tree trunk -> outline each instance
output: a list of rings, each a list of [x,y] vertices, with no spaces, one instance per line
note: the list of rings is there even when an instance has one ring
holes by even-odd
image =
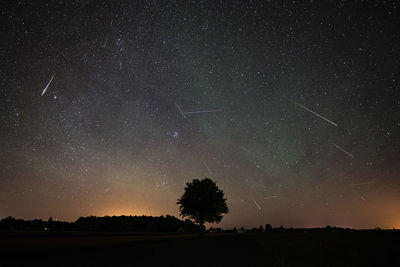
[[[204,235],[206,231],[205,230],[204,222],[199,222],[200,230],[200,235]]]

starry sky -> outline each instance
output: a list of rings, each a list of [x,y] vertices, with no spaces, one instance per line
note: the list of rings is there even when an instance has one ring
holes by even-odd
[[[395,1],[88,1],[2,1],[0,7],[2,28],[0,32],[0,100],[0,217],[34,218],[68,220],[90,215],[180,215],[176,201],[182,194],[186,183],[194,178],[212,178],[225,193],[230,211],[222,220],[220,227],[251,227],[269,223],[275,226],[311,227],[331,225],[362,228],[381,227],[385,228],[400,227],[400,107],[399,68],[400,64],[399,3]]]

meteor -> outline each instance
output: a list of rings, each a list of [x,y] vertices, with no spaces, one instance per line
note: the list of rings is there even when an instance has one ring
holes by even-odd
[[[313,111],[298,103],[296,104],[308,111],[319,117],[332,124],[335,126],[337,126],[339,125],[335,123],[326,118],[319,114]]]
[[[280,197],[275,195],[273,196],[267,196],[263,198],[265,199],[271,199]]]
[[[334,142],[330,141],[335,147],[339,149],[345,153],[349,156],[353,158],[354,158],[354,156],[342,148],[336,144]]]
[[[104,43],[103,46],[103,48],[105,48],[109,37],[109,33],[111,32],[108,32]],[[110,23],[110,28],[112,26],[113,20],[113,18]]]
[[[261,209],[260,205],[256,202],[254,198],[252,198],[252,200],[259,210],[261,210]]]
[[[104,43],[103,46],[103,48],[105,48],[108,40],[109,33],[108,32]]]
[[[41,95],[42,96],[43,96],[51,83],[56,74],[54,74],[51,78],[50,80],[43,91]]]
[[[204,161],[203,163],[207,169],[210,173],[212,176],[213,174],[208,166]]]
[[[366,199],[358,192],[353,190],[354,193],[364,201],[366,201]]]
[[[239,145],[240,148],[246,152],[250,153],[253,152],[249,149],[241,145]]]
[[[360,183],[350,184],[350,186],[357,186],[364,185],[373,184],[376,182],[372,181],[368,181],[370,182],[366,182]]]
[[[217,109],[215,110],[206,110],[194,111],[184,112],[184,114],[191,114],[206,113],[210,113],[219,112],[223,110]]]
[[[185,120],[186,118],[185,114],[177,103],[175,103],[176,106],[179,111],[183,117]]]

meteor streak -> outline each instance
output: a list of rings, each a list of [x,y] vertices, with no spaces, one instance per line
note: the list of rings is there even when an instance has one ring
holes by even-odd
[[[54,74],[51,78],[50,80],[43,91],[41,95],[42,96],[43,96],[51,83],[56,74]]]
[[[259,210],[261,210],[261,209],[260,205],[256,202],[254,198],[252,198],[252,200]]]
[[[364,185],[373,184],[376,182],[372,181],[368,181],[370,182],[366,182],[360,183],[350,184],[350,186],[357,186]]]
[[[353,190],[354,193],[364,201],[366,201],[366,199],[359,193]]]
[[[185,114],[177,103],[175,103],[176,106],[179,111],[183,117],[185,120],[186,118]]]
[[[271,199],[280,197],[275,195],[273,196],[267,196],[263,198],[265,199]]]
[[[108,32],[106,38],[106,39],[103,45],[103,48],[105,48],[109,37],[109,33],[111,32]],[[110,28],[112,26],[113,20],[113,18],[110,23]]]
[[[103,46],[103,48],[105,48],[108,40],[109,33],[108,32],[104,43]]]
[[[239,145],[240,148],[246,152],[250,153],[253,152],[249,149],[241,145]]]
[[[349,156],[353,158],[354,158],[354,156],[342,148],[336,144],[334,142],[330,141],[333,145],[345,153]]]
[[[319,117],[332,124],[335,126],[337,126],[339,125],[331,121],[319,114],[313,111],[298,103],[296,104],[308,111]]]
[[[208,166],[204,161],[203,163],[207,169],[210,173],[212,176],[213,174]]]
[[[210,113],[219,112],[223,110],[217,109],[215,110],[206,110],[194,111],[184,112],[184,114],[191,114],[206,113]]]

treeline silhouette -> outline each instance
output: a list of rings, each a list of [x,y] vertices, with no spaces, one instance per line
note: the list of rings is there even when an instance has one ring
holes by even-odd
[[[0,231],[100,231],[119,232],[117,231],[148,232],[180,232],[184,233],[203,232],[202,227],[187,219],[183,221],[173,216],[169,215],[156,217],[155,216],[108,216],[100,217],[92,216],[79,218],[74,222],[67,222],[55,220],[50,217],[47,221],[39,219],[28,220],[18,219],[10,216],[0,220]],[[209,233],[252,233],[275,232],[323,232],[356,231],[356,229],[338,227],[329,225],[321,228],[286,228],[282,226],[274,228],[269,224],[266,224],[265,227],[261,225],[257,228],[256,227],[247,229],[243,227],[239,228],[225,229],[211,227],[206,231]],[[370,229],[371,230],[381,230],[380,228]]]
[[[294,227],[286,228],[282,226],[277,227],[273,228],[270,224],[266,224],[264,228],[261,224],[258,228],[255,227],[247,229],[243,227],[238,229],[235,227],[231,229],[226,229],[209,227],[208,232],[213,233],[266,233],[270,232],[279,233],[285,233],[302,232],[300,233],[309,232],[338,232],[361,231],[381,231],[382,229],[378,227],[373,229],[366,229],[360,230],[356,229],[339,227],[327,225],[326,227],[302,228],[292,228]],[[386,229],[389,231],[399,231],[394,228],[392,229]]]
[[[0,221],[0,230],[4,230],[8,231],[13,230],[19,231],[21,230],[44,231],[129,231],[152,232],[199,232],[200,230],[199,226],[188,220],[183,221],[173,216],[167,215],[158,217],[148,216],[108,216],[100,217],[92,216],[79,218],[74,222],[55,221],[51,217],[46,221],[39,219],[29,220],[17,219],[10,216],[5,218]]]

